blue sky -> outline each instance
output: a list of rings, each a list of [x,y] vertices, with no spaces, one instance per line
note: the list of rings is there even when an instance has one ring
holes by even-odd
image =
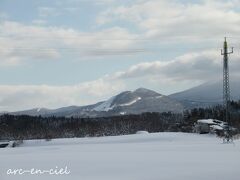
[[[60,0],[23,0],[19,1],[13,0],[0,0],[0,111],[9,111],[40,107],[56,108],[61,106],[90,104],[107,98],[124,90],[133,90],[139,87],[149,88],[166,95],[183,90],[208,81],[221,78],[221,59],[220,50],[223,42],[223,37],[227,36],[231,46],[239,48],[240,32],[240,3],[236,0],[223,1],[219,0],[184,1],[176,0],[169,1],[165,0]],[[237,59],[240,52],[236,51],[232,57],[232,75],[239,76]]]

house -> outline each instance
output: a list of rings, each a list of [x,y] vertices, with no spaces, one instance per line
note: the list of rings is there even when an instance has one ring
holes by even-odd
[[[196,123],[194,128],[195,132],[202,134],[209,133],[219,133],[223,132],[226,127],[228,126],[228,122],[227,124],[226,122],[214,119],[200,119],[202,120],[198,120],[197,123]]]

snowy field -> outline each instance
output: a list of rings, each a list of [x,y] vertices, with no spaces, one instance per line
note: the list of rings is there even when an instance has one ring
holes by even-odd
[[[39,140],[26,141],[20,147],[14,148],[6,148],[0,149],[0,180],[16,179],[21,180],[39,179],[46,180],[60,180],[64,179],[71,180],[240,180],[240,141],[237,141],[233,144],[222,144],[222,140],[213,136],[192,134],[176,133],[162,133],[146,134],[142,134],[113,137],[89,138],[61,139],[49,141]],[[7,175],[8,170],[19,169],[28,170],[33,168],[37,169],[48,170],[52,168],[56,169],[67,167],[71,174],[65,175],[48,175],[50,174],[36,175],[25,174],[21,175]]]

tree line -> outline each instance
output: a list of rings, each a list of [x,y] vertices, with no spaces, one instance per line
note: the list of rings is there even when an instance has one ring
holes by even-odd
[[[137,115],[126,115],[110,117],[83,118],[71,117],[44,117],[40,116],[14,115],[5,114],[0,116],[0,139],[16,140],[33,139],[44,139],[49,140],[53,138],[91,137],[104,136],[111,136],[133,134],[138,131],[159,132],[192,132],[194,124],[199,119],[217,119],[222,120],[224,117],[224,109],[220,106],[214,106],[216,107],[202,108],[198,108],[184,111],[182,114],[175,114],[170,112],[162,113],[149,112]],[[230,115],[231,119],[231,125],[239,129],[240,131],[240,101],[236,102],[231,102],[231,111]]]
[[[29,139],[40,139],[63,138],[81,137],[106,136],[110,136],[130,134],[136,133],[138,131],[158,132],[167,131],[181,131],[178,129],[178,125],[182,119],[182,114],[174,114],[170,113],[145,113],[138,115],[129,115],[110,117],[86,118],[49,117],[20,115],[16,116],[7,114],[0,116],[0,139],[18,140]]]

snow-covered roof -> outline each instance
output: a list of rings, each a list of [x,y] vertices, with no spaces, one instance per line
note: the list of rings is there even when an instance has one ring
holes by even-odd
[[[199,123],[212,124],[217,124],[215,125],[220,124],[224,124],[225,122],[219,120],[213,119],[203,119],[196,121]]]
[[[224,130],[222,129],[224,128],[219,125],[211,125],[210,127],[215,130]]]

